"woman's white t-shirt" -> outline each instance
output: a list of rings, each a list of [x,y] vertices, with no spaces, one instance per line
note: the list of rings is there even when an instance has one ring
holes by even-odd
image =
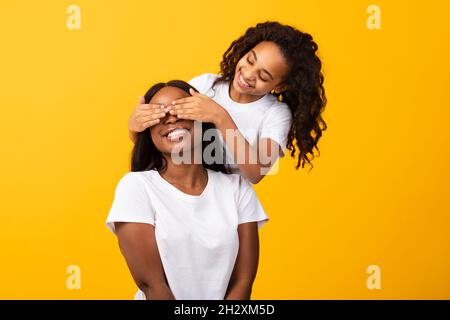
[[[115,234],[114,222],[131,222],[152,224],[155,228],[155,235],[165,274],[170,288],[176,299],[203,299],[220,300],[224,299],[231,274],[233,270],[239,247],[237,225],[248,222],[258,222],[258,229],[269,219],[250,184],[246,179],[237,174],[225,174],[208,169],[208,183],[200,196],[186,194],[168,182],[155,170],[140,172],[132,172],[125,174],[118,184],[115,193],[115,197],[106,222],[107,227]],[[134,299],[145,299],[144,293],[139,289]]]
[[[217,84],[212,88],[213,82],[218,78],[217,74],[206,73],[190,80],[189,83],[201,93],[211,98],[221,106],[226,109],[244,137],[254,147],[261,138],[269,138],[278,143],[282,150],[282,158],[286,152],[287,137],[292,123],[292,114],[287,104],[279,101],[276,97],[271,94],[267,94],[254,102],[241,104],[232,100],[229,94],[230,82],[221,82]],[[234,173],[241,173],[233,158],[230,150],[226,147],[227,163],[228,168]]]

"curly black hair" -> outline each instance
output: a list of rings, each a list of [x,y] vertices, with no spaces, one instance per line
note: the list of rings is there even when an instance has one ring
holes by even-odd
[[[317,144],[327,126],[321,115],[327,102],[323,85],[324,79],[321,61],[317,54],[318,47],[310,34],[300,31],[293,27],[276,22],[268,21],[249,28],[244,35],[232,42],[224,54],[220,66],[220,75],[213,84],[213,88],[218,82],[233,82],[236,66],[241,58],[260,42],[267,41],[273,42],[278,46],[289,66],[289,71],[283,82],[288,88],[280,93],[271,92],[278,100],[287,104],[292,112],[293,120],[288,135],[287,148],[290,152],[291,157],[295,158],[296,146],[299,150],[298,160],[295,168],[304,167],[307,162],[313,168],[311,161],[314,157],[314,148],[320,153]]]

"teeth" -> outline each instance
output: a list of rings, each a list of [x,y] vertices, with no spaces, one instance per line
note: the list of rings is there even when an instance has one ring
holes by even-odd
[[[168,134],[167,137],[170,140],[178,140],[187,133],[188,133],[188,130],[180,128],[176,128],[178,129],[175,129]]]
[[[250,85],[248,83],[247,84],[240,73],[239,78],[242,84],[243,83],[246,87],[250,87]]]

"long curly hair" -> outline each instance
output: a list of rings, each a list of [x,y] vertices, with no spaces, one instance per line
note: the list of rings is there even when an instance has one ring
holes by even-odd
[[[213,84],[213,88],[219,82],[233,82],[236,67],[240,59],[259,43],[263,41],[269,41],[274,43],[278,46],[289,66],[289,70],[284,80],[288,88],[284,91],[279,93],[271,92],[278,100],[287,104],[292,112],[293,120],[288,135],[287,148],[290,152],[291,157],[295,158],[297,147],[299,151],[296,168],[304,167],[307,162],[313,168],[311,161],[315,157],[314,148],[320,154],[317,144],[327,126],[321,114],[324,110],[327,101],[323,84],[324,80],[321,61],[317,54],[318,47],[310,34],[300,31],[293,27],[275,22],[268,21],[249,28],[244,35],[232,42],[229,47],[223,55],[223,59],[220,64],[220,74]]]

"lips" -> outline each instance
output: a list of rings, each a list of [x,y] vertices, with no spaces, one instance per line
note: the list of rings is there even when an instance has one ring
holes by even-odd
[[[249,89],[253,87],[247,82],[245,80],[242,75],[240,71],[239,70],[237,77],[237,81],[240,87],[244,89]]]
[[[172,141],[177,141],[179,140],[186,135],[189,131],[183,128],[184,129],[179,128],[181,129],[176,129],[170,132],[167,136],[168,139]]]
[[[173,141],[178,141],[188,133],[189,133],[189,129],[180,126],[178,127],[173,127],[169,128],[162,133],[162,136],[166,137],[168,140]]]

